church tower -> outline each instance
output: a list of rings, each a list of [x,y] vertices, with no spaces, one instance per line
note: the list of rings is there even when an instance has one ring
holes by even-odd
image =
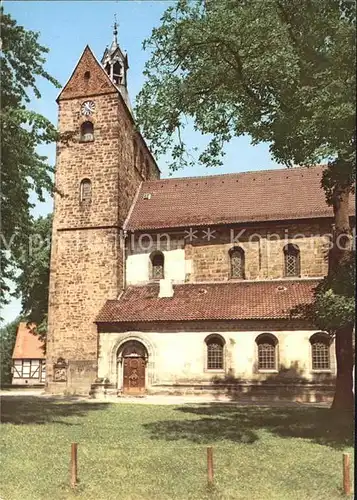
[[[128,58],[121,50],[117,42],[117,29],[115,24],[113,44],[104,53],[101,66],[87,45],[69,80],[58,97],[58,128],[62,138],[57,144],[53,226],[51,255],[47,353],[47,391],[55,393],[88,393],[97,375],[98,344],[95,317],[107,299],[117,299],[123,287],[123,246],[121,240],[121,230],[140,183],[145,180],[159,178],[159,170],[140,133],[136,130],[127,89]]]

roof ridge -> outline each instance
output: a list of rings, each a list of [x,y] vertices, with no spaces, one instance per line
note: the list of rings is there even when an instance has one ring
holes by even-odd
[[[310,170],[314,169],[323,168],[327,166],[324,164],[317,164],[319,165],[305,166],[300,166],[280,168],[271,169],[251,170],[244,171],[240,172],[234,172],[218,174],[213,174],[200,176],[178,177],[171,177],[144,181],[143,184],[144,185],[148,183],[157,183],[171,181],[180,181],[199,180],[203,180],[212,178],[216,178],[234,176],[238,176],[248,174],[254,174],[261,175],[264,173],[288,172],[300,170]]]

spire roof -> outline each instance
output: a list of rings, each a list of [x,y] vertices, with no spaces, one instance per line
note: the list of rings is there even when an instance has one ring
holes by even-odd
[[[116,19],[116,15],[114,16],[115,20],[113,26],[113,40],[109,49],[109,53],[111,54],[116,51],[117,48],[119,48],[117,37],[118,35],[118,24]]]

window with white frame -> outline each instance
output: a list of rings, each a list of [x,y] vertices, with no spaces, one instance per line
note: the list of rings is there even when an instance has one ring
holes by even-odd
[[[277,361],[278,345],[278,341],[276,337],[271,334],[267,333],[258,336],[256,340],[257,348],[257,354],[258,370],[277,370]]]
[[[320,371],[321,370],[331,370],[331,352],[330,348],[331,344],[331,340],[329,336],[322,332],[314,334],[310,339],[311,349],[312,370]]]
[[[224,349],[225,341],[221,336],[217,335],[212,335],[205,339],[206,347],[206,366],[207,370],[224,370]]]

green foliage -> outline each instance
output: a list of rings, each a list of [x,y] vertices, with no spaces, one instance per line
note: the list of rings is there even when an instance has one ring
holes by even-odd
[[[292,316],[303,317],[307,318],[319,329],[330,333],[335,334],[342,325],[354,325],[355,317],[355,289],[356,283],[355,254],[351,251],[348,259],[333,272],[322,280],[316,288],[314,294],[314,300],[313,304],[305,305],[303,304],[292,310]]]
[[[138,97],[137,116],[144,134],[157,154],[172,152],[171,169],[196,163],[182,139],[185,126],[191,119],[195,129],[211,137],[208,146],[199,154],[198,161],[208,167],[222,164],[223,146],[233,137],[247,134],[251,136],[253,145],[262,142],[269,143],[272,156],[278,162],[288,166],[295,164],[309,165],[329,159],[322,183],[328,203],[345,215],[344,221],[340,216],[336,234],[348,232],[348,213],[345,202],[354,188],[355,174],[356,44],[356,14],[353,2],[330,0],[276,0],[270,1],[252,0],[248,2],[242,0],[196,1],[181,0],[166,10],[159,26],[144,43],[144,47],[151,49],[152,54],[145,71],[147,80]],[[346,269],[339,269],[339,278],[329,276],[321,286],[316,296],[316,308],[308,313],[326,329],[336,329],[337,324],[349,323],[352,315],[352,296],[341,291],[342,286],[353,287],[354,281]],[[347,193],[342,204],[339,200],[341,193]]]
[[[27,31],[8,15],[4,13],[1,6],[1,30],[2,44],[1,77],[1,157],[2,188],[1,193],[1,245],[0,249],[1,271],[0,283],[1,287],[0,303],[6,302],[5,293],[9,291],[8,280],[14,279],[18,263],[16,259],[25,244],[33,222],[30,210],[33,206],[29,198],[31,192],[35,192],[40,200],[43,201],[45,191],[53,191],[52,175],[53,169],[47,162],[47,158],[37,153],[37,146],[55,141],[58,137],[56,129],[45,117],[28,109],[28,104],[33,96],[37,98],[41,97],[37,84],[38,78],[42,78],[60,88],[59,83],[44,70],[45,56],[49,50],[38,43],[38,33]]]
[[[11,373],[12,363],[12,355],[16,339],[17,327],[22,318],[17,318],[12,322],[0,328],[0,384],[7,384],[11,383],[12,377]]]
[[[152,54],[145,71],[147,80],[139,95],[136,113],[144,134],[150,140],[153,150],[159,154],[172,152],[171,169],[196,162],[195,158],[188,155],[186,146],[182,140],[182,132],[189,119],[193,120],[194,128],[211,137],[209,144],[199,155],[198,161],[208,166],[222,164],[223,147],[232,137],[250,134],[253,144],[268,141],[273,158],[282,164],[312,164],[327,158],[343,158],[348,168],[344,174],[350,186],[354,179],[355,101],[355,11],[348,2],[332,0],[279,0],[263,2],[259,0],[244,1],[230,0],[192,2],[180,0],[176,5],[168,8],[161,19],[161,24],[144,43],[144,47],[151,49]]]
[[[37,324],[34,333],[39,334],[40,338],[44,341],[47,330],[47,318],[48,304],[49,282],[50,258],[52,219],[52,214],[49,214],[45,217],[41,217],[33,221],[23,240],[22,244],[17,250],[16,260],[18,264],[19,275],[16,278],[16,295],[22,299],[22,313],[28,322]]]

